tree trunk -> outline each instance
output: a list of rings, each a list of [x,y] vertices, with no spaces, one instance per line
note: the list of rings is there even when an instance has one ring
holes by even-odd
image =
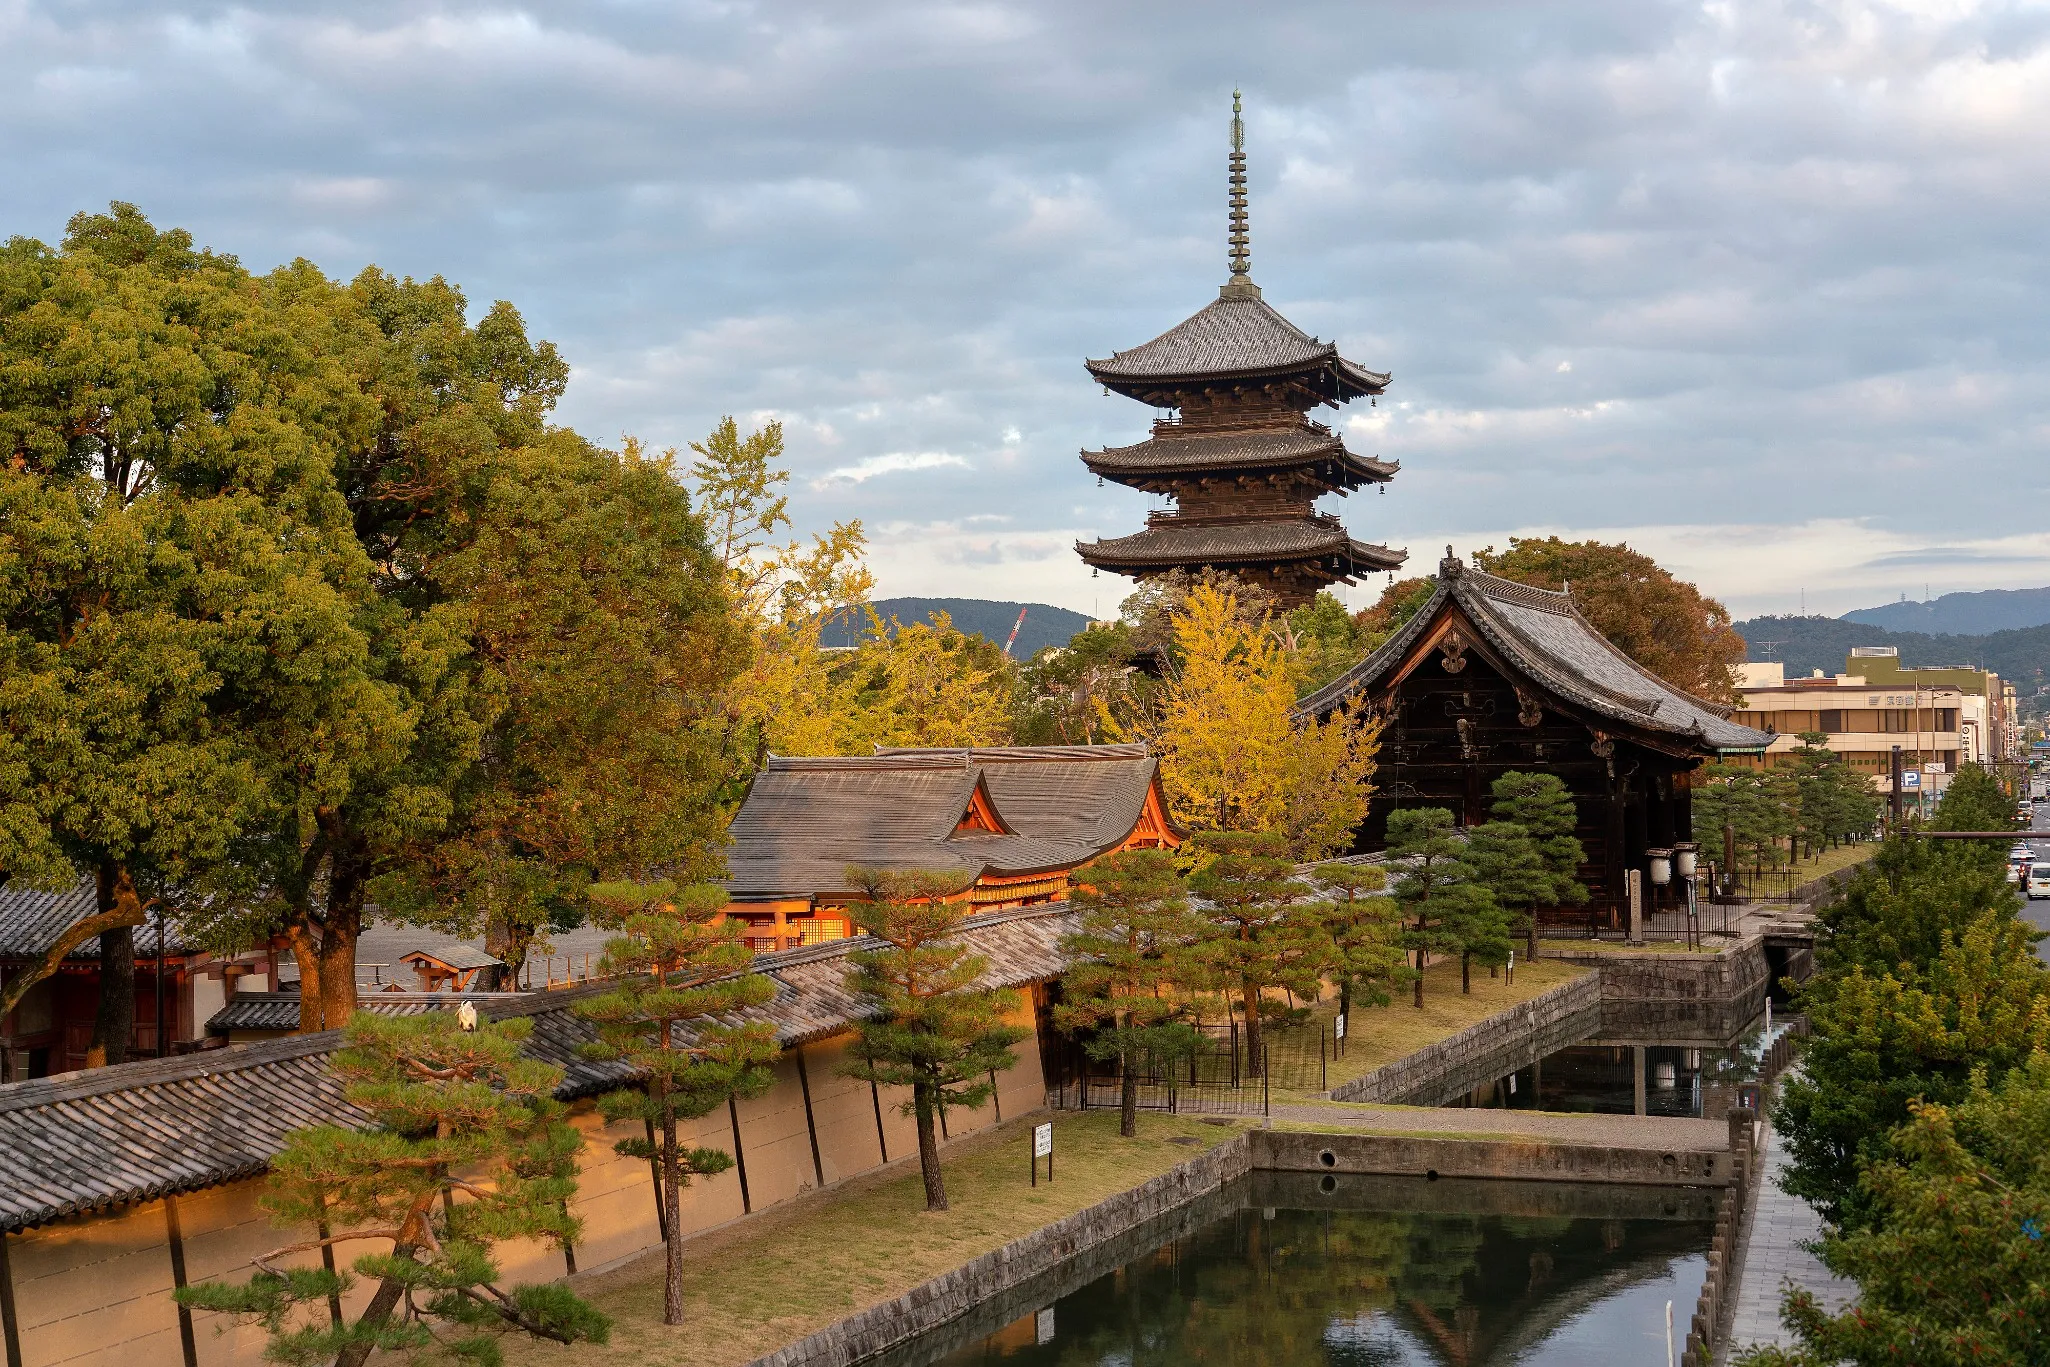
[[[388,1278],[382,1281],[357,1322],[359,1326],[374,1328],[384,1325],[397,1307],[405,1289],[405,1282]],[[363,1367],[374,1345],[368,1341],[359,1341],[340,1352],[335,1359],[334,1367]],[[392,1253],[393,1257],[413,1261],[417,1245],[396,1244]]]
[[[1352,981],[1348,976],[1339,982],[1339,1016],[1344,1022],[1343,1029],[1348,1035],[1351,1031],[1350,1016]]]
[[[1415,951],[1415,967],[1416,975],[1413,981],[1413,1006],[1417,1009],[1421,1009],[1424,1004],[1423,972],[1425,960],[1425,951],[1420,948]]]
[[[662,1119],[662,1144],[663,1200],[667,1230],[664,1300],[664,1324],[679,1325],[683,1324],[684,1232],[680,1215],[681,1164],[678,1142],[677,1117],[673,1099],[664,1083],[656,1082]]]
[[[933,1091],[932,1084],[921,1082],[914,1084],[914,1106],[917,1124],[921,1173],[924,1184],[928,1211],[945,1211],[949,1209],[939,1157]]]
[[[1136,1126],[1138,1087],[1136,1062],[1129,1048],[1122,1052],[1120,1137],[1132,1138],[1136,1136]]]
[[[324,1028],[337,1029],[346,1027],[357,1006],[356,961],[367,870],[359,844],[344,838],[331,841],[328,894],[319,947],[319,964]]]
[[[1262,1075],[1260,1004],[1260,992],[1250,981],[1242,980],[1242,1004],[1246,1019],[1247,1067],[1247,1077],[1258,1077]]]
[[[99,995],[91,1038],[85,1064],[90,1068],[127,1063],[134,1025],[135,997],[134,926],[124,925],[103,930],[98,937],[100,954]],[[96,870],[96,915],[115,911],[122,901],[136,903],[136,894],[127,868],[108,860]]]
[[[320,985],[323,1028],[331,1030],[346,1027],[356,1007],[356,946],[358,927],[354,924],[343,925],[332,909],[321,937],[317,966]]]
[[[1537,931],[1536,910],[1533,906],[1527,926],[1526,943],[1526,962],[1534,962],[1537,957]]]
[[[301,998],[299,1016],[298,1033],[304,1034],[317,1032],[325,1028],[323,1016],[323,997],[320,978],[320,961],[313,931],[304,920],[286,926],[284,934],[298,969]]]
[[[1462,950],[1461,957],[1462,994],[1470,994],[1471,988],[1470,965],[1470,953]]]

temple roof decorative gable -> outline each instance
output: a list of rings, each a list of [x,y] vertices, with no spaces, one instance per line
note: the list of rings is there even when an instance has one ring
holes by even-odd
[[[1454,613],[1515,672],[1565,702],[1648,735],[1669,737],[1683,748],[1710,753],[1744,753],[1763,749],[1772,737],[1732,720],[1733,709],[1691,696],[1637,664],[1585,619],[1568,593],[1543,590],[1467,568],[1447,551],[1432,597],[1380,648],[1300,705],[1305,713],[1326,714],[1358,693],[1385,691],[1416,663],[1415,648],[1435,632],[1443,632],[1448,613]]]
[[[982,877],[1054,872],[1076,867],[1123,843],[1137,827],[1157,780],[1158,763],[1143,744],[1106,746],[885,749],[866,757],[771,757],[729,829],[728,886],[736,900],[799,896],[851,897],[845,870],[849,865],[957,871],[965,884]]]

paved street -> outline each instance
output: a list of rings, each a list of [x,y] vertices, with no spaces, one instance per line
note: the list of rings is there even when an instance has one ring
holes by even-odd
[[[1779,1303],[1783,1283],[1791,1280],[1814,1291],[1826,1309],[1837,1309],[1855,1297],[1855,1285],[1834,1277],[1802,1244],[1820,1238],[1821,1222],[1806,1203],[1780,1189],[1779,1178],[1788,1161],[1775,1135],[1768,1129],[1764,1173],[1747,1219],[1732,1328],[1717,1360],[1727,1363],[1735,1350],[1753,1344],[1786,1344],[1792,1340],[1779,1324]]]
[[[2043,838],[2030,840],[2038,860],[2050,860],[2050,801],[2037,806],[2033,825],[2036,831],[2044,833]],[[2050,932],[2050,899],[2025,900],[2023,918],[2039,928]],[[2039,954],[2050,962],[2050,940],[2046,940],[2038,945]]]

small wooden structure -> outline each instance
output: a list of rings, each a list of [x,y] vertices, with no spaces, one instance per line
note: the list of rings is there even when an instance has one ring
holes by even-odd
[[[452,992],[495,991],[505,965],[503,961],[479,949],[457,942],[449,942],[430,950],[424,949],[403,953],[399,959],[416,973],[421,992]]]
[[[1155,423],[1150,438],[1137,444],[1082,453],[1085,466],[1097,477],[1174,499],[1175,509],[1152,514],[1142,532],[1075,546],[1089,565],[1144,580],[1173,570],[1220,569],[1266,589],[1286,608],[1308,602],[1324,586],[1402,565],[1407,553],[1356,541],[1335,517],[1315,511],[1317,499],[1391,481],[1399,466],[1353,454],[1335,432],[1308,419],[1309,411],[1383,393],[1390,378],[1340,357],[1336,345],[1305,334],[1265,302],[1250,276],[1242,125],[1235,94],[1231,152],[1230,276],[1216,300],[1151,342],[1085,365],[1104,388],[1178,415]]]
[[[1626,870],[1650,868],[1648,852],[1690,840],[1692,775],[1704,764],[1726,756],[1760,754],[1773,737],[1732,720],[1733,709],[1690,696],[1642,668],[1600,634],[1577,610],[1569,593],[1538,589],[1466,568],[1447,548],[1431,598],[1394,636],[1362,662],[1301,705],[1320,716],[1361,697],[1384,719],[1382,747],[1369,813],[1358,834],[1358,849],[1382,848],[1389,812],[1401,807],[1434,806],[1448,808],[1463,826],[1488,820],[1492,780],[1510,770],[1547,772],[1561,777],[1576,801],[1591,907],[1602,924],[1617,925],[1627,918]],[[1647,882],[1654,908],[1670,904],[1674,889],[1657,890]]]

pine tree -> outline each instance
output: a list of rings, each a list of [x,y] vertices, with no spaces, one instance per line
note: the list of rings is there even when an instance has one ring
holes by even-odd
[[[1340,1015],[1351,1032],[1350,1010],[1355,1001],[1383,1007],[1391,1002],[1393,988],[1413,976],[1400,941],[1402,914],[1399,906],[1391,897],[1365,894],[1379,894],[1387,887],[1386,871],[1376,866],[1341,862],[1320,866],[1313,873],[1314,881],[1330,898],[1322,918],[1323,929],[1330,942],[1330,958],[1324,973],[1338,987]]]
[[[613,991],[575,1003],[576,1014],[597,1024],[601,1042],[584,1050],[590,1058],[628,1061],[646,1080],[646,1087],[617,1090],[599,1099],[607,1120],[637,1119],[649,1126],[655,1140],[629,1137],[614,1144],[619,1153],[657,1160],[666,1248],[664,1323],[682,1324],[683,1234],[679,1194],[694,1176],[711,1176],[733,1166],[732,1156],[714,1147],[681,1148],[677,1120],[705,1115],[730,1097],[760,1095],[773,1081],[769,1066],[777,1054],[772,1025],[724,1025],[718,1020],[770,999],[774,984],[750,969],[753,954],[740,939],[741,922],[722,919],[728,897],[717,885],[598,884],[589,891],[593,902],[623,917],[623,934],[607,943],[605,971],[621,980]],[[690,1031],[686,1042],[676,1036],[680,1024]]]
[[[1474,868],[1477,883],[1489,893],[1489,906],[1466,914],[1455,931],[1461,941],[1462,991],[1470,991],[1470,963],[1475,958],[1492,967],[1506,962],[1511,951],[1510,933],[1517,928],[1525,929],[1528,944],[1534,943],[1535,907],[1553,897],[1553,880],[1537,840],[1519,822],[1493,821],[1474,826],[1468,833],[1465,861]]]
[[[1589,890],[1578,881],[1577,872],[1587,855],[1574,833],[1579,817],[1567,786],[1554,774],[1510,770],[1491,783],[1493,818],[1521,826],[1535,842],[1545,875],[1543,893],[1528,905],[1521,922],[1526,938],[1526,959],[1537,958],[1537,905],[1575,906],[1585,902]]]
[[[1439,807],[1399,809],[1388,816],[1387,851],[1390,862],[1402,866],[1391,892],[1411,923],[1402,931],[1400,943],[1413,954],[1415,971],[1413,1007],[1423,1007],[1423,972],[1430,954],[1462,954],[1469,937],[1486,944],[1489,914],[1500,917],[1499,906],[1479,882],[1476,869],[1463,858],[1467,848],[1455,830],[1451,813]]]
[[[1093,1058],[1118,1061],[1121,1081],[1121,1137],[1135,1137],[1139,1060],[1148,1056],[1169,1061],[1187,1057],[1197,1043],[1196,1031],[1180,1019],[1187,1012],[1182,992],[1194,983],[1197,968],[1192,951],[1205,930],[1201,918],[1191,910],[1174,856],[1163,850],[1129,850],[1100,859],[1081,872],[1073,903],[1080,912],[1081,928],[1061,941],[1070,965],[1062,977],[1062,1001],[1054,1011],[1054,1023],[1065,1032],[1094,1031],[1083,1045]]]
[[[886,947],[853,953],[849,987],[870,1013],[858,1028],[858,1061],[848,1067],[848,1075],[877,1084],[910,1088],[912,1096],[902,1109],[916,1118],[927,1210],[948,1210],[936,1128],[946,1109],[979,1107],[994,1092],[993,1074],[1017,1062],[1011,1047],[1030,1032],[1005,1023],[1004,1016],[1018,1004],[1015,992],[979,986],[989,963],[957,941],[969,904],[947,900],[963,891],[960,876],[944,871],[886,871],[850,866],[848,880],[870,899],[849,908],[859,926]]]
[[[1268,988],[1282,987],[1314,1000],[1331,949],[1320,927],[1321,911],[1314,888],[1296,876],[1284,839],[1276,834],[1245,832],[1205,832],[1197,838],[1196,849],[1205,861],[1190,878],[1190,889],[1205,902],[1204,914],[1210,925],[1202,952],[1214,980],[1238,994],[1244,1014],[1249,1074],[1262,1074],[1262,1021]]]
[[[210,1283],[178,1290],[181,1304],[259,1321],[271,1336],[266,1358],[293,1367],[360,1367],[373,1351],[401,1352],[493,1367],[502,1360],[496,1337],[516,1331],[562,1343],[607,1341],[609,1320],[560,1284],[499,1287],[490,1246],[501,1239],[536,1238],[558,1246],[574,1242],[579,1226],[568,1211],[581,1139],[553,1094],[564,1071],[520,1054],[532,1021],[484,1022],[467,1031],[457,1013],[437,1012],[411,1017],[356,1016],[333,1063],[347,1100],[375,1122],[362,1132],[327,1124],[292,1132],[274,1161],[262,1203],[280,1225],[335,1232],[273,1250],[254,1262],[259,1271],[245,1284]],[[354,1322],[332,1322],[329,1305],[354,1282],[348,1274],[277,1262],[327,1246],[369,1242],[384,1248],[355,1259],[352,1270],[378,1285]]]

